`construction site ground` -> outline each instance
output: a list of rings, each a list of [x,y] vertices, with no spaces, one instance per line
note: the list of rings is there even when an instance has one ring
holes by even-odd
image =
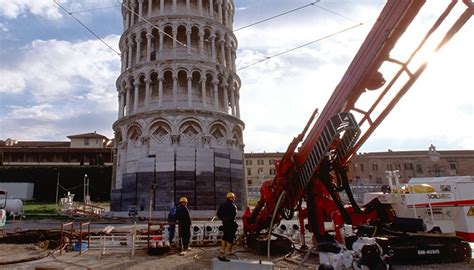
[[[219,254],[218,246],[194,246],[184,255],[180,255],[177,249],[173,248],[168,253],[158,256],[148,255],[146,250],[136,250],[134,257],[129,251],[105,250],[104,253],[98,250],[90,250],[81,254],[77,251],[70,251],[60,254],[58,249],[51,249],[52,245],[49,240],[42,240],[35,243],[23,244],[20,240],[12,239],[16,243],[0,244],[0,269],[185,269],[213,269],[213,262]],[[274,269],[297,269],[305,254],[295,252],[291,257],[272,257],[271,261],[275,263]],[[474,260],[470,264],[464,263],[434,265],[412,266],[396,266],[392,269],[474,269]],[[239,245],[235,247],[236,255],[229,258],[236,260],[245,260],[250,261],[267,260],[266,256],[260,256],[255,254],[248,248]],[[20,228],[31,232],[31,228],[40,228],[44,229],[48,227],[57,232],[61,222],[53,221],[32,221],[22,223]],[[316,269],[317,258],[310,258],[298,269]],[[112,225],[121,230],[129,230],[135,225],[130,223],[122,224],[117,223]],[[108,225],[108,223],[95,223],[95,231]],[[10,224],[6,228],[6,233],[13,232],[8,230],[13,229]]]

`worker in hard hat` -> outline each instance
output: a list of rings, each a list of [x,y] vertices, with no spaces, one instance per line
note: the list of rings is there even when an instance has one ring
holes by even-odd
[[[189,246],[191,233],[190,231],[191,225],[191,221],[189,209],[187,207],[188,199],[184,196],[179,199],[179,204],[176,210],[176,221],[178,225],[180,244],[180,251],[181,251],[180,255],[185,255],[186,251],[190,250]]]
[[[223,236],[221,242],[220,256],[218,258],[219,260],[224,261],[230,261],[227,259],[227,255],[234,255],[232,248],[234,244],[235,240],[235,235],[237,231],[238,226],[235,220],[237,213],[237,208],[234,202],[236,198],[235,194],[232,192],[228,192],[226,196],[226,202],[220,205],[217,212],[217,217],[222,221],[223,227]]]

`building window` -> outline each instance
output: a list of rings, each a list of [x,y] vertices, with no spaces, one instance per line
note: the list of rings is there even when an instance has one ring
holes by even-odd
[[[263,174],[264,170],[263,168],[258,168],[258,174]]]
[[[413,164],[411,163],[404,163],[404,169],[407,170],[413,170]]]
[[[360,164],[360,168],[361,172],[364,172],[364,165],[362,164]]]
[[[416,164],[416,172],[419,173],[423,173],[422,167],[421,164]]]
[[[453,175],[457,175],[458,171],[457,173],[457,164],[455,163],[451,163],[449,164],[450,168],[450,174]]]
[[[374,163],[373,165],[372,163],[372,170],[374,171],[378,171],[378,165]]]
[[[392,165],[391,164],[387,164],[387,169],[388,171],[392,171]]]
[[[247,183],[250,187],[252,184],[252,180],[248,180]]]
[[[246,160],[246,165],[252,165],[252,160]]]
[[[84,145],[89,145],[89,138],[84,138]]]
[[[268,165],[274,165],[274,161],[276,160],[273,159],[269,159],[268,162],[269,160]]]
[[[247,168],[247,176],[251,176],[251,168]]]
[[[269,175],[273,175],[271,176],[275,175],[275,168],[270,168],[269,171]]]
[[[264,160],[259,159],[258,161],[257,159],[257,165],[264,165]]]
[[[401,168],[401,167],[399,163],[396,163],[395,166],[396,170],[399,170],[400,172]]]

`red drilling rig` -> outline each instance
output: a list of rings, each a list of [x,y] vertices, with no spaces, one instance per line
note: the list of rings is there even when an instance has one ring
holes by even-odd
[[[351,157],[374,131],[425,70],[427,66],[426,61],[413,69],[412,62],[434,34],[438,35],[442,28],[447,29],[442,35],[435,47],[435,52],[448,42],[466,23],[474,13],[474,5],[472,1],[450,1],[408,57],[402,60],[393,58],[391,52],[396,49],[400,39],[425,4],[423,0],[388,0],[379,17],[321,113],[314,112],[301,134],[294,138],[283,157],[275,164],[276,174],[274,178],[263,183],[260,192],[260,199],[253,210],[247,209],[243,218],[247,244],[259,248],[270,249],[267,243],[274,225],[279,223],[283,219],[292,219],[297,211],[301,229],[304,234],[304,222],[306,218],[315,239],[318,243],[346,243],[347,247],[359,238],[365,236],[377,237],[377,245],[383,249],[379,254],[382,261],[395,264],[401,260],[417,263],[430,262],[451,262],[468,260],[471,256],[469,245],[460,238],[444,236],[437,237],[413,234],[391,230],[390,226],[397,218],[390,207],[375,200],[364,206],[358,206],[352,195],[347,174],[347,166]],[[453,23],[446,27],[447,19],[460,4],[463,11]],[[348,238],[341,232],[345,225],[352,225],[357,234]],[[323,222],[333,222],[334,228],[332,235],[327,233]],[[382,73],[381,67],[388,64],[393,67],[389,77]],[[359,102],[368,90],[376,97],[369,101]],[[350,201],[349,205],[343,202],[338,194],[345,190]]]

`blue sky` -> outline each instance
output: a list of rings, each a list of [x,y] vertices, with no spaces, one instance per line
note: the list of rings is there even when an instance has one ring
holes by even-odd
[[[117,116],[117,97],[115,81],[120,71],[120,58],[94,37],[50,0],[0,0],[0,139],[12,138],[19,140],[66,140],[68,135],[96,131],[109,137],[113,136],[112,125]],[[322,109],[351,61],[385,2],[381,0],[346,1],[342,0],[322,0],[315,6],[309,7],[262,24],[236,32],[239,43],[236,68],[242,67],[268,56],[278,53],[362,22],[362,26],[282,56],[239,71],[242,82],[240,103],[241,117],[246,124],[244,134],[245,152],[284,151],[293,137],[298,134],[315,108]],[[474,20],[471,20],[434,60],[432,64],[394,110],[365,144],[360,151],[373,151],[426,149],[432,143],[439,149],[474,149],[474,96],[471,67],[474,62],[472,35],[474,31]],[[59,0],[62,5],[72,12],[106,7],[110,8],[74,14],[85,24],[115,49],[122,30],[120,7],[116,0]],[[300,0],[234,0],[237,9],[234,24],[236,28],[312,2]],[[421,19],[415,22],[413,37],[416,37],[416,29],[426,24],[433,14],[420,14]],[[444,5],[450,1],[435,1]],[[426,7],[432,12],[437,8]]]

